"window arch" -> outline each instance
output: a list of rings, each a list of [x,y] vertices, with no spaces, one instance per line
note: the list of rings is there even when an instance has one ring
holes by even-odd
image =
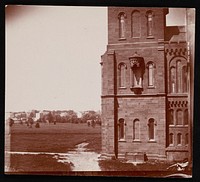
[[[119,38],[121,39],[125,39],[126,38],[125,35],[126,28],[125,25],[126,27],[125,22],[126,14],[122,12],[122,14],[121,12],[118,16],[119,20]]]
[[[184,125],[188,125],[188,110],[187,108],[184,112]]]
[[[147,19],[147,36],[149,37],[153,37],[153,13],[150,9],[150,11],[147,11],[146,15]]]
[[[169,145],[173,145],[174,143],[174,135],[175,134],[171,133],[169,135]]]
[[[118,65],[119,73],[119,87],[125,87],[126,85],[126,71],[127,67],[125,63],[121,63]]]
[[[125,122],[123,118],[122,118],[120,119],[119,120],[119,128],[118,126],[119,131],[118,129],[119,133],[118,131],[119,136],[119,140],[125,139]]]
[[[140,140],[140,124],[139,119],[135,119],[133,122],[133,140]]]
[[[169,92],[172,93],[187,93],[188,87],[188,81],[187,64],[187,60],[185,58],[181,57],[176,57],[172,59],[169,64]]]
[[[183,134],[179,133],[177,135],[177,145],[181,145],[182,143],[182,135]]]
[[[178,109],[176,112],[176,125],[182,125],[183,123],[183,113],[181,109]]]
[[[154,85],[154,74],[155,64],[153,62],[149,62],[148,64],[147,62],[148,76],[148,85],[149,87],[153,87]]]
[[[134,10],[136,11],[133,11],[131,19],[132,25],[131,24],[132,30],[132,37],[140,37],[141,35],[141,19],[140,12],[138,10]]]
[[[155,122],[153,118],[150,118],[148,122],[148,126],[149,140],[155,140]]]

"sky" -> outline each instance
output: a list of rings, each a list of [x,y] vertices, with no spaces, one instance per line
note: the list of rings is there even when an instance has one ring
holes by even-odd
[[[100,63],[102,54],[106,51],[107,41],[107,7],[87,7],[47,6],[7,6],[6,9],[6,68],[5,106],[6,112],[29,111],[33,109],[42,110],[46,109],[51,110],[67,110],[71,109],[75,111],[80,111],[93,110],[97,111],[101,109],[101,67]],[[185,25],[184,13],[184,9],[179,9],[170,9],[170,13],[166,16],[168,25]]]

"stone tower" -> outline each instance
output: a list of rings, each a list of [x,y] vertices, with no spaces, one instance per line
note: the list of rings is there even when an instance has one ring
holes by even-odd
[[[166,15],[169,9],[163,8],[113,7],[108,7],[108,43],[106,52],[102,57],[102,156],[131,159],[137,161],[144,160],[145,156],[149,159],[161,159],[178,160],[187,156],[188,119],[187,80],[188,82],[187,71],[187,47],[184,27],[166,27]],[[178,155],[181,151],[183,155]]]

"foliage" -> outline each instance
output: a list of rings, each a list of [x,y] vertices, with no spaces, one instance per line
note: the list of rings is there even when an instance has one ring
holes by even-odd
[[[98,122],[96,123],[100,122],[100,114],[97,112],[90,110],[92,111],[86,111],[82,113],[82,120],[84,123],[88,121],[86,120],[94,120]]]

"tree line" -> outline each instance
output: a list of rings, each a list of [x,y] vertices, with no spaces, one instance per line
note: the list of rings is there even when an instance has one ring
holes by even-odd
[[[72,110],[68,110],[63,113],[60,112],[50,111],[49,112],[45,114],[41,114],[39,120],[38,118],[38,122],[43,122],[56,123],[56,122],[63,123],[85,123],[89,120],[93,120],[94,121],[98,124],[102,123],[101,122],[100,113],[95,111],[85,111],[81,113],[83,115],[80,117],[79,118],[76,112]]]

